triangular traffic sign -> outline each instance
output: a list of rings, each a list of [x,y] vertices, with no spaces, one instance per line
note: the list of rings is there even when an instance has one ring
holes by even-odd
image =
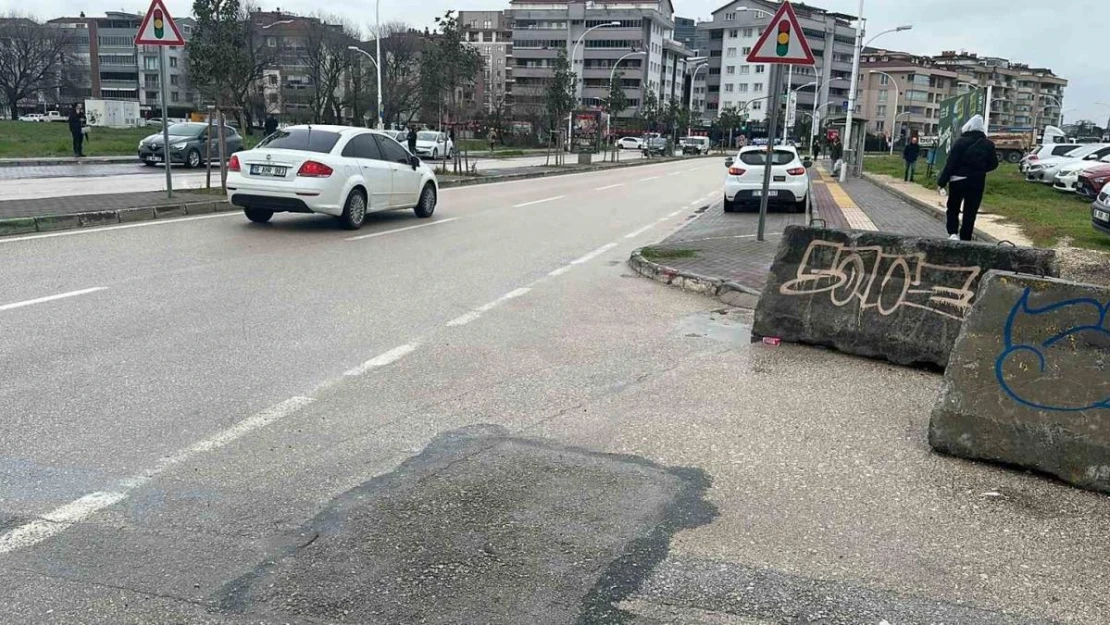
[[[185,42],[176,24],[170,15],[162,0],[153,0],[142,22],[135,40],[135,45],[159,45],[184,46]]]
[[[765,31],[763,32],[747,58],[748,62],[806,65],[815,65],[815,59],[790,3],[784,0]]]

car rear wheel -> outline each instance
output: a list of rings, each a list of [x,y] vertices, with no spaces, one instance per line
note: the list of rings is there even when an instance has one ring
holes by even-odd
[[[143,160],[143,165],[148,167],[152,167],[156,164],[154,163],[155,162]]]
[[[339,219],[345,229],[352,230],[356,230],[361,228],[365,219],[367,206],[365,193],[358,189],[353,189],[349,195],[345,204],[343,212]]]
[[[729,213],[735,212],[736,206],[734,202],[729,200],[725,197],[723,201],[723,208],[724,212]]]
[[[245,208],[244,211],[245,216],[252,222],[257,223],[265,223],[269,222],[273,215],[273,211],[255,208]]]
[[[794,203],[794,212],[799,213],[804,213],[806,209],[806,201],[803,197],[803,199]]]
[[[427,183],[422,191],[418,204],[414,209],[415,213],[418,218],[430,218],[434,213],[437,202],[437,195],[433,184]]]
[[[438,159],[438,149],[433,149],[432,154],[431,152],[431,157],[434,161]]]
[[[190,169],[196,168],[200,166],[201,161],[201,157],[199,151],[195,149],[191,149],[187,154],[185,160],[185,166]]]

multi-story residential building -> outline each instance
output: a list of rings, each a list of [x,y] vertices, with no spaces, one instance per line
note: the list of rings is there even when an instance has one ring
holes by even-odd
[[[481,54],[485,63],[481,77],[476,86],[474,100],[491,115],[498,112],[511,119],[513,83],[513,53],[512,38],[513,32],[512,17],[509,11],[459,11],[458,20],[468,44],[474,46]]]
[[[765,64],[747,63],[746,58],[779,6],[777,2],[761,0],[735,0],[714,11],[711,20],[698,23],[696,42],[699,54],[709,57],[704,99],[695,96],[696,101],[704,101],[704,106],[695,106],[695,111],[704,121],[716,118],[722,109],[735,108],[747,113],[750,121],[765,121],[768,111],[768,102],[773,100],[770,88],[771,68]],[[812,6],[798,3],[794,8],[804,35],[816,58],[814,67],[794,67],[787,81],[792,89],[796,89],[799,117],[812,116],[816,97],[818,118],[827,117],[828,106],[840,107],[848,99],[856,32],[851,24],[855,17],[831,12]]]
[[[629,52],[642,51],[643,55],[632,56],[621,62],[618,69],[629,106],[621,115],[628,118],[642,106],[648,92],[654,93],[658,102],[683,101],[687,93],[687,60],[693,53],[674,38],[675,22],[671,0],[511,0],[510,7],[513,18],[513,55],[514,101],[520,111],[542,109],[546,84],[553,74],[553,63],[560,50],[574,51],[575,45],[588,28],[601,27],[586,34],[571,68],[580,78],[578,95],[582,106],[597,107],[609,93],[609,83],[615,63]],[[615,21],[617,26],[603,26]]]
[[[68,104],[88,98],[101,99],[137,100],[146,115],[161,116],[162,90],[158,56],[161,47],[134,45],[134,39],[144,15],[109,11],[104,17],[62,17],[47,22],[53,27],[72,30],[73,62],[63,70],[67,76],[57,97],[59,103]],[[198,108],[198,94],[188,83],[188,59],[185,47],[171,46],[166,48],[167,108],[170,117],[184,117]],[[190,17],[174,19],[186,41],[191,38],[196,22]]]
[[[1069,82],[1055,75],[1049,68],[1038,68],[996,57],[981,57],[973,53],[950,51],[945,51],[933,58],[938,66],[954,70],[971,77],[970,83],[978,87],[990,86],[992,91],[991,129],[1027,130],[1052,125],[1060,125],[1062,121],[1063,91]]]
[[[696,34],[697,32],[695,20],[676,16],[674,20],[675,25],[674,30],[674,39],[690,50],[696,50]]]

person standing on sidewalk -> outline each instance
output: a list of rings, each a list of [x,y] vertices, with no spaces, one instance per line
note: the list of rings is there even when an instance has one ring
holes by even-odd
[[[820,155],[821,147],[819,139],[815,136],[812,143],[811,150],[813,160],[818,160]]]
[[[68,119],[68,126],[72,136],[73,148],[75,158],[79,158],[84,157],[83,148],[84,136],[87,119],[82,103],[77,103],[72,110]]]
[[[983,115],[975,115],[962,127],[962,135],[953,145],[944,168],[937,180],[938,188],[948,187],[947,214],[947,231],[951,240],[971,241],[973,237],[975,220],[982,201],[987,173],[996,170],[999,164],[994,144],[986,136]],[[962,225],[960,221],[961,206],[963,213]]]
[[[906,165],[904,177],[904,181],[909,182],[913,182],[914,178],[916,162],[919,158],[920,150],[919,141],[917,136],[913,136],[903,149],[903,159]]]
[[[412,155],[416,155],[417,139],[417,133],[414,126],[410,126],[406,137],[407,141],[407,146],[409,151]]]

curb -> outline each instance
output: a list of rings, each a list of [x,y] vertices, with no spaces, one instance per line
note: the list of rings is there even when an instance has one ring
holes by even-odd
[[[134,207],[115,210],[85,212],[61,215],[49,215],[0,219],[0,237],[8,235],[41,233],[118,224],[124,224],[149,220],[236,211],[240,209],[225,201],[216,200],[144,207]]]
[[[439,183],[439,188],[444,189],[514,181],[593,172],[607,170],[649,165],[655,165],[669,162],[698,160],[713,157],[709,156],[701,156],[697,157],[673,157],[649,159],[643,159],[639,161],[606,165],[590,165],[561,170],[542,172],[533,172],[518,174],[511,174],[500,176],[477,177],[468,179],[450,180]]]
[[[912,207],[933,217],[945,224],[947,217],[945,211],[888,184],[884,181],[878,179],[872,174],[864,172],[863,179],[896,196],[906,202]],[[974,230],[976,239],[987,243],[998,244],[1001,240],[977,228]]]
[[[104,156],[102,157],[86,157],[81,159],[65,157],[57,157],[22,159],[0,159],[0,168],[7,167],[30,167],[53,166],[88,164],[116,164],[139,163],[136,156]]]
[[[682,271],[645,259],[642,255],[643,248],[633,250],[628,262],[629,266],[639,274],[652,280],[690,292],[712,297],[727,305],[741,308],[754,309],[762,292],[735,282]]]

